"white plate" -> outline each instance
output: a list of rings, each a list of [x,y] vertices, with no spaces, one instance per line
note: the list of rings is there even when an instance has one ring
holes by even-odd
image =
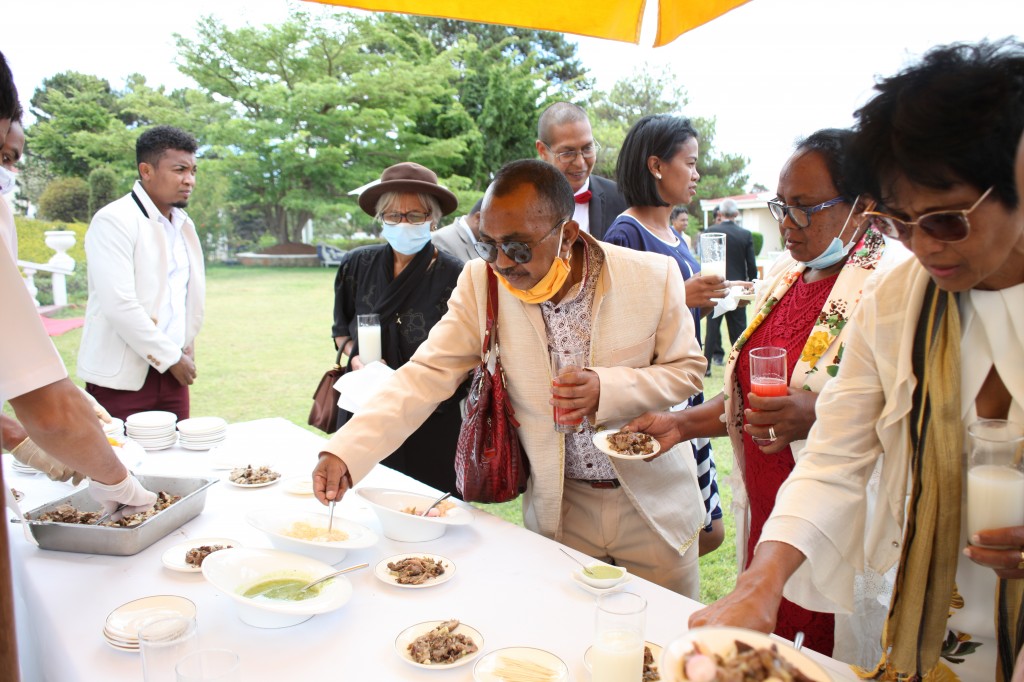
[[[183,441],[179,441],[179,446],[186,450],[195,451],[208,451],[215,445],[224,441],[215,441],[212,443],[195,443]]]
[[[232,547],[242,547],[240,543],[232,539],[226,538],[200,538],[192,540],[187,540],[180,542],[166,550],[162,556],[162,562],[165,567],[175,571],[190,573],[201,573],[201,566],[188,565],[185,561],[185,556],[188,551],[199,546],[228,545]]]
[[[578,587],[595,596],[620,591],[631,581],[633,575],[626,573],[621,581],[611,587],[602,589],[594,587],[584,582],[577,572],[570,572],[573,581]]]
[[[137,640],[138,630],[144,625],[155,620],[171,617],[195,617],[196,608],[193,602],[183,597],[172,595],[158,595],[138,599],[122,605],[112,611],[106,619],[105,628],[108,633],[125,641]]]
[[[230,480],[230,472],[224,479],[225,482],[236,487],[243,488],[258,488],[276,484],[282,480],[281,476],[273,480],[259,483],[249,484],[238,483]],[[258,470],[259,466],[253,468]],[[243,468],[241,467],[232,467],[235,468]]]
[[[693,651],[695,642],[699,642],[713,652],[720,653],[728,651],[737,639],[755,648],[766,648],[776,644],[780,657],[797,667],[803,674],[813,680],[826,682],[832,679],[821,666],[783,640],[758,632],[741,628],[725,627],[703,627],[688,631],[671,642],[664,650],[660,660],[659,671],[664,682],[684,682],[682,675],[683,659],[684,655]]]
[[[177,415],[171,412],[163,411],[147,411],[129,415],[126,420],[126,425],[134,427],[147,428],[154,428],[165,427],[169,424],[172,428],[177,421]]]
[[[441,620],[436,620],[417,624],[404,629],[395,639],[395,651],[404,662],[419,668],[433,670],[455,668],[466,664],[478,657],[483,650],[484,640],[481,633],[473,627],[461,622],[458,627],[454,630],[454,634],[462,634],[470,638],[477,646],[477,651],[460,658],[451,663],[443,664],[422,664],[412,659],[407,647],[419,636],[432,630],[445,621]]]
[[[652,453],[645,455],[629,455],[617,452],[613,449],[608,442],[608,436],[618,433],[618,430],[603,430],[595,433],[593,437],[593,443],[598,449],[610,457],[626,460],[642,461],[645,457],[650,457],[660,452],[660,445],[657,441],[653,441],[653,449]]]
[[[391,556],[380,561],[374,568],[374,575],[383,582],[401,588],[419,589],[431,587],[445,583],[453,577],[456,571],[456,565],[448,559],[440,555],[425,553],[409,553]],[[415,585],[398,583],[396,577],[388,568],[387,564],[410,558],[418,558],[427,557],[441,563],[445,569],[444,573],[421,584]]]
[[[473,670],[473,679],[477,682],[501,682],[506,679],[496,673],[503,665],[502,659],[518,661],[543,666],[551,670],[554,676],[550,678],[553,682],[567,682],[570,678],[568,668],[564,662],[557,656],[544,650],[528,647],[509,647],[490,652],[478,660]]]
[[[187,419],[177,422],[177,429],[180,433],[192,436],[201,436],[213,433],[217,433],[225,431],[227,427],[227,421],[218,417],[199,417]]]
[[[645,645],[651,650],[654,661],[653,667],[657,668],[660,666],[660,662],[663,650],[661,646],[645,640]],[[592,671],[590,658],[592,653],[592,647],[588,647],[584,654],[584,664],[587,670]]]
[[[283,487],[285,492],[291,494],[301,496],[313,496],[314,492],[311,478],[307,477],[294,477],[285,480]]]

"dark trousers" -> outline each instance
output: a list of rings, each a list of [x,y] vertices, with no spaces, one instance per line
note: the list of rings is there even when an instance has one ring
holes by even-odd
[[[142,387],[136,391],[118,390],[86,383],[86,391],[94,397],[113,417],[125,420],[133,413],[155,410],[166,411],[176,414],[178,421],[189,418],[190,407],[189,387],[181,385],[170,371],[162,373],[151,367]]]
[[[704,349],[704,354],[710,364],[712,358],[724,359],[725,354],[722,346],[721,323],[723,316],[727,323],[730,345],[734,345],[747,326],[746,307],[740,307],[733,311],[728,312],[718,318],[705,317],[706,331]]]

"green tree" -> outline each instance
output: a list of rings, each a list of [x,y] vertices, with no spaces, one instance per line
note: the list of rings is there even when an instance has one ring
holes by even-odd
[[[95,214],[99,209],[110,203],[118,197],[117,176],[109,167],[99,167],[90,172],[88,180],[89,194],[88,211],[90,216]]]
[[[89,222],[89,187],[85,180],[78,178],[58,178],[51,182],[42,193],[39,203],[39,217],[45,220],[65,222]]]

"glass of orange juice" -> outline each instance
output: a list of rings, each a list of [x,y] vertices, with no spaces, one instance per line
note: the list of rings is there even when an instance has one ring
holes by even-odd
[[[749,354],[751,392],[761,397],[780,397],[788,394],[788,378],[786,349],[779,347],[766,346],[752,349]],[[773,439],[753,437],[754,442],[759,445],[768,445]]]

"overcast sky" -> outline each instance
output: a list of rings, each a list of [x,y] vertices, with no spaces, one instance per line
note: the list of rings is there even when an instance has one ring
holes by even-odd
[[[774,189],[778,171],[797,139],[819,128],[852,125],[852,112],[868,98],[876,75],[890,75],[934,45],[1024,34],[1024,13],[1018,0],[755,0],[683,36],[670,45],[657,49],[594,39],[580,39],[580,58],[605,90],[644,63],[672,68],[689,93],[688,114],[718,118],[716,148],[749,157],[750,180]],[[140,71],[150,83],[176,87],[193,85],[175,69],[173,32],[192,35],[197,18],[212,12],[230,26],[279,22],[288,15],[287,0],[174,0],[170,2],[146,2],[138,0],[92,0],[86,3],[57,0],[23,0],[4,4],[0,47],[11,64],[24,105],[44,78],[68,69],[105,77],[116,87],[122,87],[127,74]],[[339,11],[325,6],[299,3],[312,11]],[[641,44],[651,44],[653,35],[645,33]]]

